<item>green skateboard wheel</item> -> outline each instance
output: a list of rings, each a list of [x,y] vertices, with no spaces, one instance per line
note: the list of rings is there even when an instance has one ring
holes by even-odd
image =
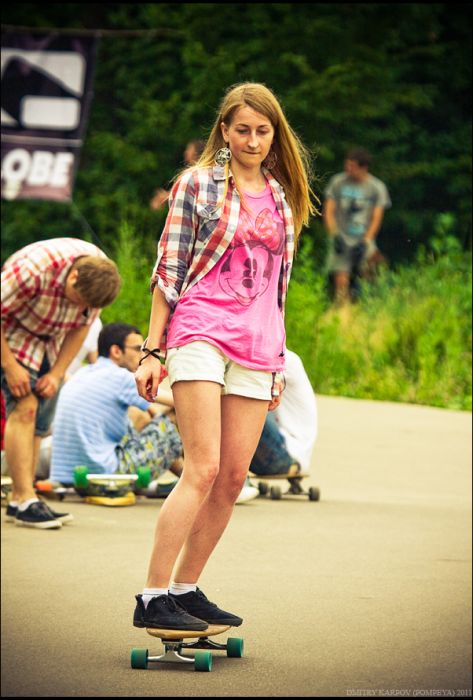
[[[137,488],[146,488],[149,484],[151,480],[151,470],[147,467],[138,467],[136,471],[138,478],[136,482]]]
[[[244,640],[241,638],[227,638],[227,657],[241,658],[243,656]]]
[[[146,669],[148,665],[148,649],[140,649],[134,648],[131,652],[131,667],[135,669]]]
[[[212,654],[208,651],[196,651],[194,659],[194,666],[196,671],[210,672],[212,667]]]
[[[76,488],[86,489],[89,484],[87,477],[88,472],[88,468],[85,466],[77,466],[74,470],[74,484]]]

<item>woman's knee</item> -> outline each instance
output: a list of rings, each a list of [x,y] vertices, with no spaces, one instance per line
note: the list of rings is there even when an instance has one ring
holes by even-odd
[[[192,483],[195,488],[204,493],[210,492],[216,480],[219,473],[219,464],[218,460],[207,460],[203,462],[189,462],[184,456],[184,467],[182,475],[185,479]]]
[[[218,489],[222,498],[224,498],[231,502],[236,501],[242,489],[248,474],[248,465],[240,465],[232,469],[222,469],[218,483]]]

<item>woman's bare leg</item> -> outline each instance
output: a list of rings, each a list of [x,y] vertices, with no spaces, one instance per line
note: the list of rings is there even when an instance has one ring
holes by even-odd
[[[199,511],[192,528],[184,544],[174,576],[175,582],[196,583],[204,567],[225,529],[232,514],[234,505],[243,485],[263,428],[270,402],[233,395],[222,396],[220,470],[211,490]]]
[[[166,499],[160,511],[156,527],[146,586],[150,588],[167,588],[178,556],[198,513],[218,474],[220,453],[221,387],[218,383],[203,381],[181,381],[173,384],[173,390],[177,419],[184,450],[184,468],[179,481]]]

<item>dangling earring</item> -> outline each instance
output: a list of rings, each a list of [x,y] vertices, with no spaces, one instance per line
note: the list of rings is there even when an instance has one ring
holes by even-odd
[[[267,156],[263,162],[262,165],[269,170],[272,170],[276,165],[278,159],[276,151],[270,150]]]
[[[222,147],[216,152],[215,157],[215,161],[218,166],[223,166],[230,161],[232,157],[232,153],[228,147]]]

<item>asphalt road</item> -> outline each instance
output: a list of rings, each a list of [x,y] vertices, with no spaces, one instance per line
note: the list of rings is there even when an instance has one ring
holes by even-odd
[[[309,483],[321,487],[322,501],[259,498],[237,507],[230,525],[199,583],[210,599],[245,618],[236,635],[245,638],[245,657],[234,660],[216,652],[212,673],[196,673],[191,666],[155,665],[146,670],[130,669],[130,649],[141,646],[157,654],[161,643],[131,625],[135,594],[142,589],[156,516],[163,501],[142,499],[134,507],[110,508],[87,505],[75,497],[60,505],[75,515],[75,522],[57,531],[35,531],[6,524],[2,514],[2,697],[337,697],[388,696],[427,697],[471,695],[471,487],[471,414],[416,406],[319,397],[319,433]]]

